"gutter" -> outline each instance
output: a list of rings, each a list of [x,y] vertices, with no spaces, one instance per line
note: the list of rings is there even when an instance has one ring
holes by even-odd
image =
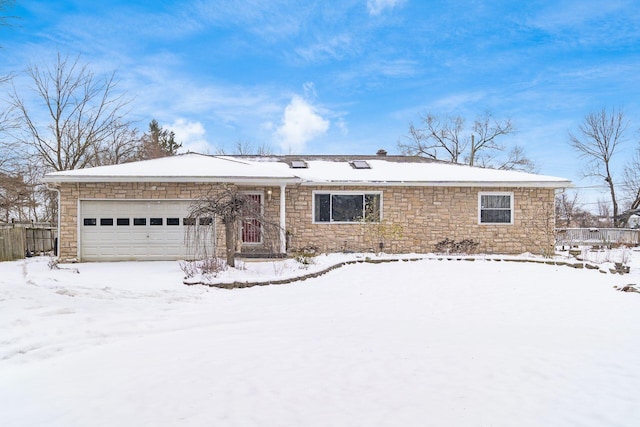
[[[210,183],[229,183],[253,185],[274,185],[295,184],[301,182],[300,178],[294,177],[279,177],[275,178],[267,177],[198,177],[154,176],[141,176],[137,177],[127,176],[57,176],[46,177],[45,175],[42,182],[55,184],[66,183],[110,183],[117,182],[121,183],[140,182],[151,182],[156,183],[163,182],[170,183],[174,182],[181,183],[187,182]]]
[[[552,188],[556,189],[574,187],[570,181],[506,181],[502,182],[490,181],[485,182],[479,181],[413,181],[409,182],[403,181],[306,181],[300,184],[303,186],[367,186],[390,187],[486,187],[496,187],[539,188]]]
[[[55,253],[58,258],[60,255],[60,248],[61,226],[61,194],[59,189],[50,187],[49,184],[45,182],[45,185],[48,191],[55,191],[57,194],[57,231],[56,244]]]

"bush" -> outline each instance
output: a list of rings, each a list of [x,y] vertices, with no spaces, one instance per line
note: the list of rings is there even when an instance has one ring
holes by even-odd
[[[185,275],[185,279],[195,277],[193,276],[199,275],[216,277],[220,272],[228,270],[227,264],[222,258],[208,258],[203,260],[191,261],[180,261],[180,267]]]
[[[456,254],[471,254],[475,253],[479,244],[471,239],[464,239],[460,241],[456,241],[451,239],[446,238],[435,245],[435,250],[437,253]]]
[[[314,263],[313,258],[315,255],[314,253],[306,252],[300,252],[295,255],[294,259],[300,264],[302,268],[306,269],[307,268]]]
[[[59,259],[57,258],[51,257],[53,258],[50,258],[47,264],[49,269],[52,270],[56,270],[60,269],[59,264]]]

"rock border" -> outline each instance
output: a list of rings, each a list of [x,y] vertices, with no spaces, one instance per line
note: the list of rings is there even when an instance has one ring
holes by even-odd
[[[191,282],[183,281],[183,284],[190,286],[195,285],[199,285],[224,289],[237,289],[261,286],[289,284],[319,277],[339,268],[349,265],[369,263],[370,264],[378,264],[396,262],[412,262],[424,260],[451,261],[475,261],[479,259],[483,261],[532,263],[560,266],[565,266],[577,269],[582,269],[597,270],[602,273],[607,274],[607,272],[600,269],[599,265],[583,261],[574,262],[553,260],[537,259],[528,259],[496,257],[480,258],[473,256],[433,256],[402,258],[374,259],[367,258],[363,259],[345,261],[333,265],[319,271],[285,279],[281,279],[261,281],[247,281],[243,282],[237,281],[225,283],[195,282]]]

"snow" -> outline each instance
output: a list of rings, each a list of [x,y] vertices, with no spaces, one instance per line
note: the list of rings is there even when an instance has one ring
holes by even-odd
[[[346,161],[307,160],[308,168],[304,169],[295,169],[295,174],[300,177],[306,182],[315,183],[356,183],[360,182],[371,183],[414,184],[445,185],[485,186],[492,183],[518,183],[524,186],[551,186],[555,188],[561,188],[570,186],[570,182],[564,178],[515,171],[491,169],[441,162],[417,163],[407,162],[398,162],[372,159],[367,161],[371,167],[370,169],[355,169]],[[276,162],[273,167],[277,167],[283,172],[288,165]]]
[[[193,153],[184,154],[136,162],[47,173],[44,179],[47,182],[117,181],[130,179],[152,181],[168,181],[181,180],[198,181],[211,178],[239,180],[243,178],[252,179],[295,180],[295,176],[288,171],[277,171],[265,164],[261,165],[226,156],[212,156]]]
[[[293,183],[320,184],[365,184],[369,183],[400,185],[450,185],[481,186],[501,185],[532,186],[562,188],[570,186],[570,181],[562,178],[514,171],[498,170],[446,163],[434,162],[400,162],[373,159],[366,161],[371,165],[371,169],[355,169],[346,161],[313,160],[308,155],[308,169],[292,169],[277,157],[257,158],[248,159],[230,156],[211,156],[191,153],[162,158],[122,164],[49,173],[45,177],[45,182],[76,182],[131,181],[166,182],[170,181],[253,182],[277,184]]]
[[[640,251],[583,253],[591,262],[602,262],[601,271],[521,261],[543,261],[528,255],[513,258],[412,255],[413,261],[349,264],[312,279],[284,285],[228,290],[198,285],[185,286],[178,262],[81,263],[50,271],[47,257],[0,263],[0,411],[3,426],[330,426],[423,426],[427,425],[520,426],[635,426],[640,416],[637,393],[640,388],[640,294],[615,290],[628,283],[640,283]],[[250,281],[271,276],[285,278],[322,269],[340,262],[395,257],[349,254],[317,257],[308,267],[291,260],[241,263],[240,269],[229,269],[214,280]],[[608,269],[622,260],[632,267],[630,275],[611,274]]]

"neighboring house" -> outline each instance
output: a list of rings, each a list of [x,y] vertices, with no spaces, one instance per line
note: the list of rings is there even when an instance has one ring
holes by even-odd
[[[285,253],[312,247],[323,252],[379,250],[381,243],[385,252],[418,253],[433,252],[437,243],[445,239],[458,240],[470,239],[479,244],[477,250],[486,253],[549,253],[553,248],[555,190],[571,186],[567,179],[519,172],[487,169],[405,156],[386,156],[382,151],[376,156],[211,156],[192,153],[124,164],[50,173],[43,180],[59,194],[60,217],[59,252],[61,258],[83,261],[108,260],[150,260],[183,259],[192,256],[185,240],[190,224],[185,219],[192,201],[211,191],[230,186],[248,194],[261,204],[265,216],[280,226],[275,241],[266,242],[250,221],[243,221],[244,230],[238,230],[242,252],[262,253]],[[219,255],[224,254],[224,233],[219,220],[212,221],[209,238]]]
[[[615,219],[617,221],[623,226],[627,228],[636,229],[640,229],[640,209],[630,209],[617,216]]]

